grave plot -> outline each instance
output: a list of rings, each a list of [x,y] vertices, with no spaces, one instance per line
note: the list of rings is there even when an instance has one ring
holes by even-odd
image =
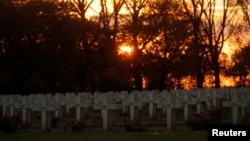
[[[113,126],[113,116],[112,118],[113,110],[121,109],[119,110],[123,109],[122,108],[121,104],[116,104],[113,98],[114,93],[112,92],[107,92],[109,93],[104,93],[95,98],[94,104],[93,108],[96,110],[100,110],[101,111],[101,115],[102,121],[103,130],[107,131],[108,130],[112,130]]]
[[[30,97],[26,95],[13,95],[13,99],[14,107],[13,111],[14,111],[12,116],[19,116],[21,121],[22,121],[22,124],[27,127],[28,126],[30,126],[31,122],[31,114],[30,101]]]
[[[115,92],[110,91],[105,93],[96,92],[92,94],[88,92],[72,93],[57,93],[53,95],[51,94],[32,94],[24,96],[22,95],[1,95],[0,97],[1,117],[10,117],[17,114],[21,116],[22,122],[25,125],[30,125],[34,123],[35,119],[34,113],[39,116],[39,127],[44,131],[52,129],[52,120],[54,117],[59,119],[63,122],[71,120],[87,126],[88,127],[99,127],[106,131],[114,129],[115,126],[122,126],[128,123],[135,126],[140,125],[144,125],[148,126],[153,125],[159,125],[166,126],[166,130],[172,131],[178,128],[177,120],[185,123],[188,121],[200,122],[199,117],[205,118],[206,122],[212,119],[221,120],[218,118],[216,119],[216,113],[222,117],[229,116],[224,119],[223,118],[221,123],[225,123],[225,120],[233,124],[243,124],[249,121],[250,113],[250,88],[223,88],[219,89],[208,89],[186,90],[176,90],[150,91],[146,90],[140,91],[135,90],[130,92],[127,91]]]
[[[167,128],[167,130],[172,131],[170,130],[175,130],[176,126],[176,110],[182,107],[180,105],[176,100],[176,93],[173,91],[168,91],[164,90],[160,92],[159,96],[159,100],[157,102],[157,108],[162,110],[163,114],[165,118],[165,124]]]
[[[89,107],[92,107],[92,102],[90,98],[91,97],[91,93],[79,93],[76,97],[76,121],[82,124],[84,124],[86,119],[86,114]]]
[[[184,109],[184,118],[185,122],[189,122],[193,120],[193,116],[196,112],[195,113],[196,109],[196,98],[195,91],[193,90],[189,90],[191,91],[183,91],[183,95]]]
[[[151,120],[156,119],[157,113],[156,114],[157,110],[158,94],[160,92],[156,91],[145,91],[147,90],[141,92],[141,99],[143,100],[141,100],[143,103],[143,105],[147,105],[149,116],[149,117]]]
[[[119,96],[121,101],[120,101],[122,104],[122,114],[124,117],[127,113],[128,114],[129,111],[129,107],[127,103],[129,93],[127,92],[129,91],[123,91],[119,93]]]
[[[2,107],[3,108],[2,115],[3,117],[7,117],[8,118],[14,115],[14,104],[13,95],[5,95],[7,96],[3,97],[3,102],[4,100]]]
[[[55,103],[57,111],[56,109],[55,114],[55,118],[61,120],[62,120],[63,116],[64,118],[65,113],[64,113],[66,108],[65,105],[66,105],[65,102],[66,98],[65,98],[64,94],[60,93],[56,93],[54,96]]]
[[[5,101],[4,100],[5,95],[4,97],[4,95],[0,95],[0,115],[3,116],[3,106]]]
[[[169,91],[162,91],[162,95],[164,98],[162,102],[163,107],[166,111],[166,122],[167,130],[171,131],[174,130],[175,130],[176,126],[176,109],[181,108],[181,106],[177,103],[176,102],[176,93],[172,91],[173,92]]]
[[[207,111],[208,108],[206,104],[207,100],[206,99],[206,91],[203,89],[198,89],[196,92],[196,101],[197,109],[196,113],[202,116],[204,116]]]
[[[60,97],[65,99],[59,103],[58,103],[59,109],[56,111],[60,110],[64,113],[62,118],[58,121],[63,121],[65,122],[63,125],[65,131],[69,129],[73,131],[83,131],[85,130],[85,126],[88,124],[87,121],[89,114],[89,112],[92,112],[91,110],[89,111],[89,109],[91,109],[93,105],[93,99],[92,93],[86,92],[82,92],[78,93],[66,93],[65,95],[61,95]],[[56,98],[54,99],[58,99],[60,98]]]
[[[241,94],[240,98],[241,99],[237,101],[241,101],[244,106],[242,108],[242,121],[243,123],[248,122],[249,119],[247,118],[250,117],[250,96],[247,90],[248,89],[240,88],[239,91],[240,96]]]
[[[138,125],[139,123],[139,106],[140,108],[143,103],[140,99],[139,101],[139,93],[141,92],[137,91],[131,91],[133,92],[129,93],[128,98],[124,100],[122,104],[124,105],[122,106],[128,106],[129,108],[129,121],[130,119],[129,123],[130,122],[134,125]]]
[[[66,93],[65,96],[65,100],[66,114],[68,116],[74,116],[75,114],[72,109],[75,108],[76,103],[75,102],[76,93]]]
[[[232,110],[232,122],[234,125],[241,124],[242,124],[243,118],[244,117],[247,115],[246,109],[247,107],[247,95],[248,94],[244,93],[238,91],[234,91],[234,92],[231,96],[233,97],[228,101],[224,101],[223,103],[223,107],[230,107]]]
[[[19,104],[21,105],[17,106],[21,108],[22,124],[27,127],[31,126],[31,111],[32,113],[31,108],[31,98],[29,96],[25,95],[21,97],[20,96],[20,100],[21,100]]]
[[[41,130],[43,131],[47,131],[51,130],[52,126],[51,128],[52,112],[56,112],[56,105],[54,100],[53,99],[52,94],[39,94],[37,95],[32,95],[31,98],[32,103],[31,104],[31,108],[32,112],[40,112],[41,122]]]

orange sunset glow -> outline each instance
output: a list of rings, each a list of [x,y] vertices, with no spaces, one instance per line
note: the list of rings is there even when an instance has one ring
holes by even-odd
[[[124,44],[125,45],[121,45],[118,50],[118,54],[126,54],[131,55],[133,50],[131,46]]]
[[[246,24],[247,17],[241,8],[243,1],[238,1],[214,0],[109,0],[14,0],[3,0],[0,4],[1,15],[0,58],[0,90],[15,92],[28,91],[30,87],[35,91],[85,91],[93,91],[98,90],[102,91],[128,89],[162,89],[183,89],[242,86],[250,85],[249,72],[250,66],[246,63],[248,58],[243,48],[249,45],[250,24]],[[43,59],[39,58],[44,55]]]
[[[224,52],[227,56],[226,61],[227,59],[230,63],[232,61],[231,58],[237,48],[235,44],[229,41],[226,41],[224,44],[222,51],[223,54]],[[91,16],[98,16],[98,14],[101,10],[100,5],[100,1],[94,1],[91,5],[89,10],[87,12],[88,18],[91,18]],[[215,6],[216,7],[215,14],[217,18],[217,19],[214,21],[219,23],[221,19],[222,14],[221,10],[223,10],[223,1],[216,1]],[[221,86],[235,86],[234,78],[230,77],[226,77],[221,75]],[[118,54],[124,54],[131,55],[133,50],[131,46],[124,44],[118,48]],[[107,0],[107,4],[109,12],[112,13],[113,11],[113,2],[115,2],[111,0]],[[207,80],[205,82],[207,87],[213,87],[213,85],[210,85],[212,81],[213,77],[206,77]],[[125,14],[129,14],[129,12],[126,8],[126,6],[127,5],[123,6],[120,13]],[[183,79],[184,83],[189,83],[188,81],[191,79]],[[189,87],[191,86],[187,86],[187,88]],[[240,16],[242,16],[241,13]]]
[[[87,0],[87,3],[92,2],[89,8],[86,13],[86,17],[89,19],[94,16],[99,16],[101,9],[101,5],[100,7],[101,3],[100,0]],[[113,6],[116,1],[112,0],[107,0],[103,1],[106,2],[107,10],[108,13],[110,13],[114,12],[114,8]],[[127,14],[128,12],[125,7],[124,5],[120,10],[119,13],[122,14]]]

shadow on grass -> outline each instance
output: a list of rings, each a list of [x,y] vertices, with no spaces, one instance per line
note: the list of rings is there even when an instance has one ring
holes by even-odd
[[[118,127],[120,128],[116,128],[112,131],[104,131],[100,128],[88,128],[87,130],[80,132],[65,132],[63,129],[59,128],[55,128],[49,133],[47,133],[41,132],[41,130],[37,128],[18,131],[16,134],[8,134],[0,133],[0,135],[1,141],[78,141],[82,140],[87,141],[155,141],[153,140],[161,141],[165,140],[174,141],[206,141],[207,139],[207,132],[205,131],[193,131],[191,130],[187,127],[183,126],[179,126],[175,131],[167,131],[165,126],[161,127],[155,127],[147,128],[147,130],[143,132],[126,132],[125,128]]]

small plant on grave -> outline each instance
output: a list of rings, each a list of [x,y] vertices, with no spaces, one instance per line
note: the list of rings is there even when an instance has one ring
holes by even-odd
[[[208,115],[207,122],[208,125],[215,125],[222,124],[222,115],[223,111],[221,109],[217,109],[213,108],[212,110],[208,111]]]
[[[218,110],[214,108],[211,110],[206,110],[208,111],[204,114],[203,115],[199,114],[194,114],[193,118],[192,120],[187,122],[187,126],[191,128],[193,130],[206,130],[209,125],[218,125],[222,123],[222,111],[220,110]]]
[[[124,122],[124,127],[127,133],[128,132],[142,132],[146,130],[140,125],[138,125],[136,126],[130,123],[128,123],[125,119]]]
[[[77,122],[73,121],[74,122],[71,122],[64,126],[64,131],[71,130],[73,132],[78,132],[86,130],[85,129],[84,123],[83,125],[81,122]]]
[[[200,114],[194,114],[193,119],[187,122],[187,126],[193,130],[205,130],[207,125],[207,120],[205,116]]]
[[[18,129],[21,124],[21,120],[19,116],[14,116],[10,117],[2,117],[0,120],[0,132],[7,133],[16,133]]]
[[[56,128],[58,126],[59,118],[52,118],[51,123],[52,127]]]

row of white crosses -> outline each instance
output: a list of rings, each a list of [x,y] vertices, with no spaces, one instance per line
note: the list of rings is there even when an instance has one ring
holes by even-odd
[[[77,93],[65,93],[67,94],[58,93],[54,95],[50,94],[32,94],[27,96],[15,95],[0,95],[0,105],[2,110],[2,116],[7,116],[9,117],[15,115],[15,109],[22,109],[22,121],[26,124],[30,124],[32,111],[37,111],[41,112],[41,126],[43,131],[51,128],[51,120],[52,112],[55,112],[55,116],[58,118],[62,118],[62,107],[65,106],[68,114],[70,108],[76,108],[76,121],[83,123],[85,120],[85,114],[88,112],[86,108],[92,108],[95,110],[100,110],[103,124],[103,129],[106,130],[112,129],[113,125],[112,112],[114,110],[121,110],[125,112],[129,111],[129,117],[131,122],[138,125],[139,115],[139,110],[143,105],[148,104],[149,107],[148,112],[151,119],[156,116],[156,108],[161,109],[166,116],[166,124],[168,130],[174,130],[176,125],[175,124],[176,120],[175,115],[176,109],[184,109],[184,120],[187,121],[191,119],[194,113],[203,114],[207,110],[206,107],[211,108],[216,107],[214,108],[231,107],[232,109],[232,118],[233,124],[241,124],[243,119],[249,114],[250,98],[250,93],[249,88],[242,88],[238,89],[232,88],[226,88],[222,89],[209,89],[187,90],[176,90],[168,91],[164,90],[160,92],[156,91],[132,91],[129,93],[128,91],[100,93],[96,91],[94,94],[86,92],[75,94]],[[196,111],[191,110],[193,106],[196,106]]]
[[[31,118],[31,116],[27,116],[30,114],[28,114],[31,110],[27,107],[29,107],[28,100],[29,100],[27,96],[15,95],[7,95],[5,96],[1,95],[0,98],[0,107],[2,107],[0,111],[2,111],[2,117],[11,117],[17,114],[18,110],[16,109],[21,109],[22,113],[22,119],[21,119],[24,124],[28,125]]]
[[[223,107],[231,107],[232,109],[232,115],[233,123],[234,125],[239,124],[241,124],[243,119],[248,117],[249,111],[250,99],[249,92],[243,89],[236,92],[235,90],[231,90],[234,92],[228,94],[227,97],[229,100],[223,102]]]
[[[69,113],[69,109],[73,107],[74,108],[76,108],[76,122],[83,123],[84,123],[86,119],[85,118],[85,117],[87,110],[88,107],[92,107],[92,95],[93,94],[85,92],[87,93],[77,93],[79,94],[71,93],[66,93],[65,98],[66,101],[63,103],[61,103],[62,107],[64,105],[66,105],[67,113],[68,115]],[[61,97],[63,97],[62,95]]]

